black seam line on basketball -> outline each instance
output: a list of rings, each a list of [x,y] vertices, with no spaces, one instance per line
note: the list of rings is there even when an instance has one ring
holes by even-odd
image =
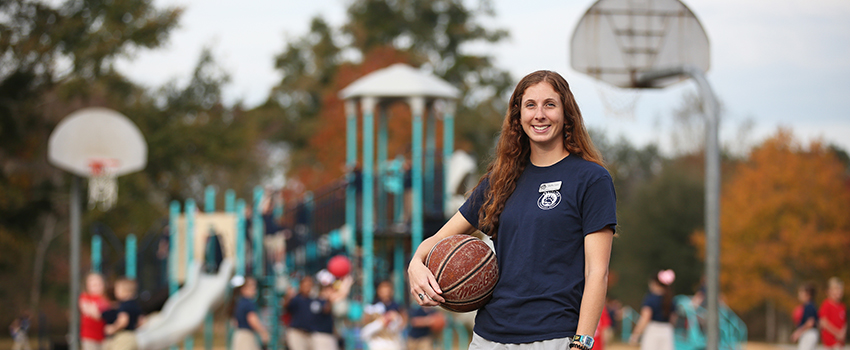
[[[461,285],[468,280],[473,276],[486,265],[488,264],[495,254],[491,251],[489,251],[488,255],[483,259],[479,262],[479,264],[466,274],[459,280],[454,283],[446,288],[443,292],[447,293],[451,291]]]
[[[438,273],[434,276],[438,279],[442,274],[445,268],[448,264],[448,260],[462,247],[470,242],[472,242],[472,239],[464,239],[464,241],[454,248],[450,253],[446,255],[442,263],[439,268]],[[471,236],[468,238],[472,238]]]
[[[493,290],[490,291],[484,295],[471,300],[454,302],[453,301],[449,301],[447,300],[440,304],[444,304],[452,306],[461,306],[476,303],[487,298],[492,296],[493,292]]]
[[[472,271],[468,273],[462,278],[458,281],[451,285],[447,288],[443,290],[444,294],[450,292],[457,287],[461,285],[468,280],[473,276],[486,265],[489,263],[494,254],[491,250],[486,258],[481,261]]]

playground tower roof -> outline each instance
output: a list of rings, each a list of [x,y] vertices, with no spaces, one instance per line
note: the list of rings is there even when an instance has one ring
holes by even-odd
[[[355,81],[340,91],[339,96],[343,99],[349,99],[359,97],[407,97],[418,96],[432,98],[438,98],[457,99],[460,94],[459,90],[445,81],[433,75],[402,63],[398,63],[388,67],[375,71]]]

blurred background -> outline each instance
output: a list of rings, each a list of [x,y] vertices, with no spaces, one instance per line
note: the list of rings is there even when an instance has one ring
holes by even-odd
[[[70,176],[47,163],[47,138],[61,119],[81,107],[102,106],[122,112],[138,126],[148,143],[148,163],[144,171],[118,178],[119,202],[108,212],[93,210],[83,212],[83,262],[95,227],[108,227],[117,239],[161,230],[171,201],[202,200],[206,186],[235,190],[239,198],[250,198],[256,185],[276,191],[287,208],[297,208],[306,195],[336,187],[345,177],[345,113],[339,90],[368,73],[395,63],[406,63],[446,80],[463,94],[457,104],[455,144],[482,168],[489,160],[510,93],[519,78],[536,69],[556,70],[567,78],[614,179],[618,197],[619,237],[615,240],[609,296],[638,309],[649,277],[661,269],[676,269],[675,293],[691,295],[700,290],[703,273],[704,134],[699,100],[692,82],[657,91],[615,91],[569,69],[568,46],[573,27],[593,1],[425,0],[201,1],[89,0],[47,1],[0,1],[0,311],[0,325],[9,325],[19,312],[44,314],[54,335],[68,329],[68,192]],[[721,288],[723,301],[745,321],[751,341],[786,342],[793,328],[791,317],[799,285],[812,280],[824,289],[829,276],[850,280],[850,136],[850,1],[817,1],[693,0],[685,2],[701,21],[710,39],[712,66],[707,75],[722,105]],[[390,119],[389,157],[411,155],[408,117]],[[391,104],[389,116],[410,116],[407,104]]]

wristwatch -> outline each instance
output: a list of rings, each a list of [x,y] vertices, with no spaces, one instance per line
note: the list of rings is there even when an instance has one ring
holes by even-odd
[[[572,337],[572,341],[569,346],[571,348],[577,348],[581,350],[592,350],[594,343],[594,338],[590,336],[586,335],[576,335]]]

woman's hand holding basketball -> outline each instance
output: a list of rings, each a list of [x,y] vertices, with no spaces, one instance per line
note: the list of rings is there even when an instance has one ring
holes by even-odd
[[[420,306],[436,306],[445,301],[440,295],[442,292],[434,276],[421,260],[414,257],[409,265],[408,271],[413,299],[417,301]]]

